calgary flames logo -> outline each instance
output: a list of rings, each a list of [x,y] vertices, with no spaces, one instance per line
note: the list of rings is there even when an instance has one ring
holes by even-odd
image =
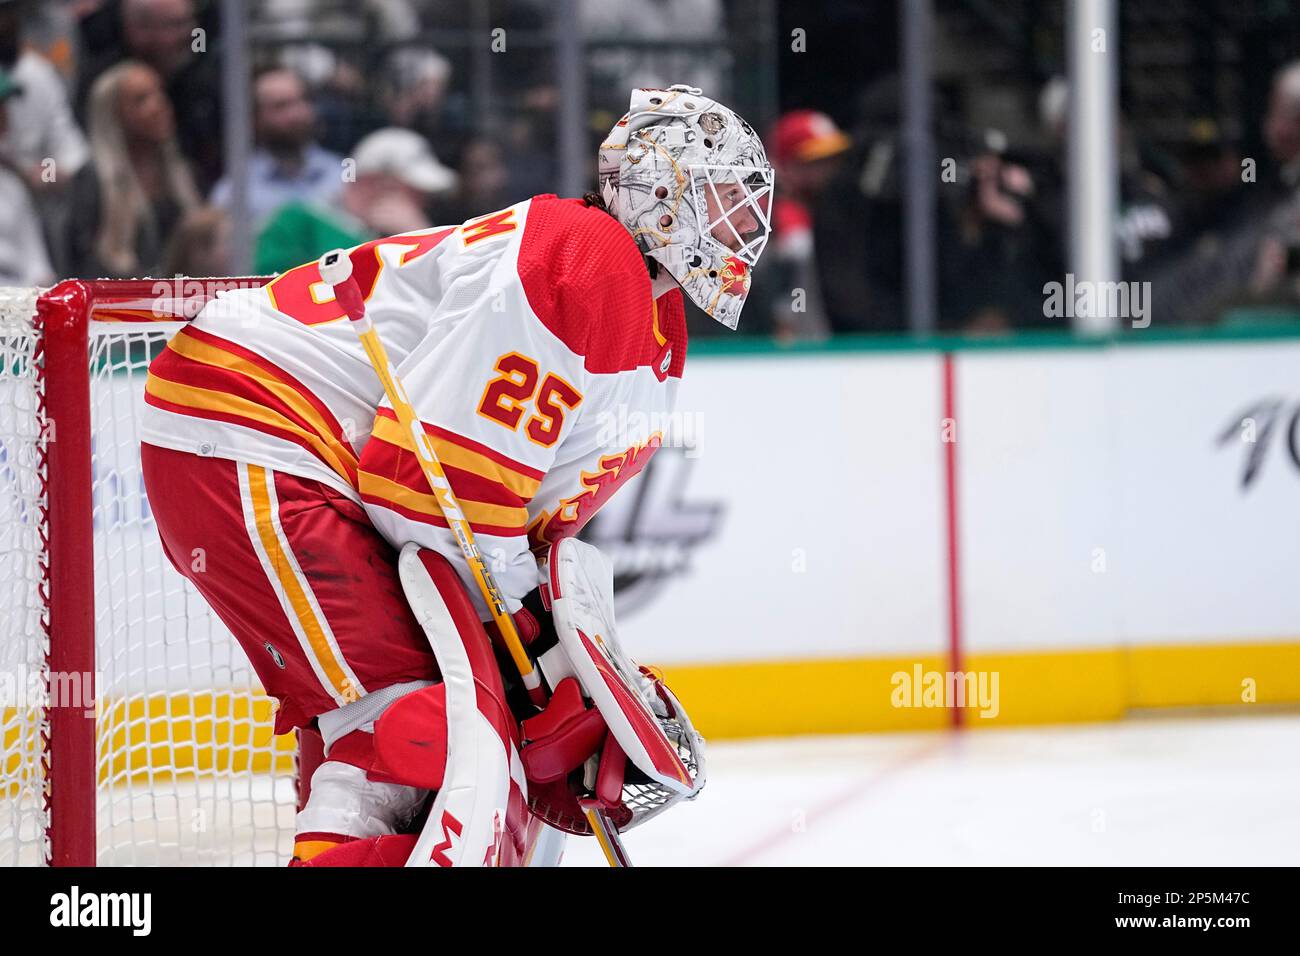
[[[721,293],[745,298],[749,289],[751,279],[749,270],[745,263],[736,257],[727,257],[724,261],[723,266],[719,273],[719,277],[721,284]]]

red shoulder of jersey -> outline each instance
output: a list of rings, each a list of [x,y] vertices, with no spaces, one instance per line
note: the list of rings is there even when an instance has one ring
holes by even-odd
[[[685,353],[685,319],[679,291],[660,296],[657,310],[652,300],[650,279],[641,253],[628,231],[608,213],[577,200],[546,195],[532,198],[518,255],[518,273],[530,306],[542,323],[571,350],[583,357],[586,370],[596,373],[613,373],[663,361],[666,343],[671,352],[668,374],[680,376]]]

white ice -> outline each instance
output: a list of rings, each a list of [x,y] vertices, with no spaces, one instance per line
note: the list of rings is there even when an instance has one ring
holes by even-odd
[[[1137,719],[1115,723],[933,734],[891,734],[716,743],[709,747],[709,783],[696,801],[675,807],[624,836],[633,865],[1297,865],[1300,853],[1300,714],[1233,718]],[[564,865],[605,865],[593,839],[569,838]]]

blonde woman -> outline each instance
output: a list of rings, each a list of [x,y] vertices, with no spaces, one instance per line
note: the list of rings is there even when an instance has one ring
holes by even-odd
[[[68,240],[73,273],[82,277],[144,277],[162,274],[164,254],[171,234],[186,214],[201,205],[188,165],[177,147],[174,112],[158,74],[146,64],[128,59],[104,72],[92,86],[87,111],[92,160],[78,175],[73,187],[75,213]]]

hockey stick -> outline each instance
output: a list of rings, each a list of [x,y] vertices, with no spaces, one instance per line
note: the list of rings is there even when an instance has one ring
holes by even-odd
[[[502,595],[475,543],[472,531],[417,414],[411,404],[373,324],[368,317],[360,290],[352,275],[352,263],[345,250],[333,250],[320,258],[319,267],[322,280],[332,287],[337,301],[349,318],[382,385],[399,423],[411,439],[417,459],[431,490],[451,528],[531,699],[541,708],[546,701],[538,672],[526,652]]]
[[[610,867],[628,867],[632,866],[615,825],[596,800],[585,798],[579,800],[580,807]]]
[[[359,338],[401,425],[412,442],[417,460],[433,494],[453,532],[531,699],[540,709],[545,707],[547,698],[537,670],[528,656],[502,595],[475,543],[473,534],[420,419],[414,409],[380,338],[366,311],[360,289],[352,275],[352,264],[346,250],[333,250],[320,257],[318,267],[322,280],[332,287],[337,301],[344,310]],[[631,866],[613,822],[603,810],[583,808],[610,866]]]

